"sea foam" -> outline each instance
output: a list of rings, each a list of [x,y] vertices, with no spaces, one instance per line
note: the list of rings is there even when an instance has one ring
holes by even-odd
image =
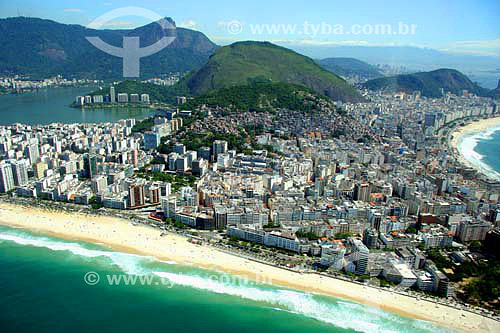
[[[101,250],[89,249],[78,243],[60,241],[56,239],[40,236],[33,236],[26,233],[18,233],[2,232],[0,235],[0,240],[13,242],[20,245],[37,247],[42,248],[46,248],[53,251],[67,251],[77,256],[89,258],[97,258],[101,257],[109,260],[113,264],[117,266],[123,271],[129,274],[142,275],[150,273],[141,266],[141,261],[153,261],[153,258],[123,253]]]
[[[282,289],[265,289],[252,286],[222,283],[212,278],[207,278],[197,275],[192,275],[164,272],[154,272],[155,275],[168,280],[175,285],[189,287],[216,293],[234,296],[261,303],[278,311],[284,311],[304,316],[334,325],[341,328],[364,332],[382,332],[386,333],[393,332],[439,332],[439,329],[427,323],[403,318],[372,307],[341,301],[333,301],[329,302],[320,300],[315,296],[306,293]]]
[[[487,140],[491,140],[491,139],[495,132],[500,131],[500,127],[494,127],[496,128],[491,128],[484,132],[474,134],[470,135],[465,135],[461,140],[458,146],[459,151],[465,159],[479,168],[482,172],[495,179],[500,181],[500,173],[494,170],[493,168],[483,161],[484,156],[477,152],[475,150],[480,141]]]
[[[261,303],[276,310],[283,311],[304,316],[342,328],[363,332],[381,332],[385,333],[398,332],[439,332],[438,328],[425,322],[407,319],[383,311],[372,307],[338,300],[322,300],[318,297],[306,293],[290,290],[270,288],[263,288],[235,283],[224,283],[215,279],[208,277],[208,271],[206,274],[198,272],[194,275],[175,273],[164,271],[157,271],[159,267],[155,264],[155,272],[147,268],[147,264],[153,262],[154,258],[123,253],[85,248],[83,244],[64,241],[42,236],[37,236],[22,232],[13,232],[0,230],[0,241],[13,242],[20,245],[44,248],[54,251],[67,251],[76,256],[87,258],[105,258],[110,264],[115,265],[128,274],[141,275],[153,274],[169,281],[176,287],[180,286],[202,290],[214,293],[228,295]],[[174,262],[157,262],[163,264],[162,269],[174,266]]]

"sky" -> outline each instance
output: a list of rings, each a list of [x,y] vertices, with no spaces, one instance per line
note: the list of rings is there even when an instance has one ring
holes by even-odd
[[[53,0],[18,0],[14,1],[0,0],[0,17],[24,16],[45,18],[64,23],[87,25],[100,16],[114,9],[131,6],[145,8],[165,17],[172,17],[178,26],[201,31],[217,44],[224,45],[241,40],[264,40],[298,46],[324,46],[347,45],[378,46],[408,46],[427,47],[452,53],[500,56],[500,0],[478,0],[474,1],[458,0],[415,0],[411,1],[335,0],[298,1],[294,0],[253,0],[249,1],[225,0],[216,1],[187,0],[179,1],[157,0],[128,1],[106,0],[67,1]],[[103,28],[132,28],[149,23],[150,19],[133,16],[123,16],[106,23]]]

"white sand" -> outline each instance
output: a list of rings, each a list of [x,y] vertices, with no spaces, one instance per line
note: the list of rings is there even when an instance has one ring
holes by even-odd
[[[83,214],[53,212],[35,208],[30,208],[0,203],[0,223],[8,226],[25,228],[30,230],[71,240],[80,240],[106,244],[116,250],[153,256],[163,260],[173,260],[179,263],[189,264],[208,269],[243,275],[255,280],[264,276],[275,285],[279,285],[309,292],[332,296],[379,308],[406,317],[429,321],[444,327],[470,332],[500,332],[500,323],[472,313],[393,293],[315,274],[301,274],[259,263],[225,253],[209,247],[191,244],[183,237],[175,235],[160,237],[160,231],[142,225],[134,226],[128,221],[116,218],[88,216]]]
[[[450,134],[454,137],[450,140],[450,146],[457,151],[459,161],[463,164],[467,166],[471,167],[475,169],[479,172],[489,177],[490,177],[484,170],[474,163],[473,163],[463,156],[461,154],[459,148],[461,141],[464,136],[479,133],[484,132],[491,128],[500,127],[500,117],[496,117],[494,118],[484,119],[476,121],[463,127],[459,127]]]

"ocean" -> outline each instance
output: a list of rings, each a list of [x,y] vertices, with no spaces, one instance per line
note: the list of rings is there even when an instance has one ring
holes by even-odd
[[[480,133],[465,135],[461,140],[458,148],[460,152],[467,160],[475,165],[479,168],[486,174],[493,179],[500,181],[500,127],[494,127]]]
[[[408,332],[438,332],[443,331],[428,323],[400,317],[377,309],[345,301],[267,285],[259,285],[215,272],[200,269],[179,263],[158,261],[152,258],[113,251],[103,246],[54,238],[22,230],[0,226],[0,324],[2,332],[96,332],[100,331],[121,332],[161,331],[170,332]],[[127,285],[120,279],[121,284],[109,283],[109,277],[121,275],[152,280]],[[99,275],[100,279],[96,284],[95,275],[89,280],[89,273]]]
[[[54,122],[67,123],[96,123],[115,122],[121,119],[130,118],[143,119],[154,113],[154,110],[149,108],[125,108],[121,107],[113,108],[91,109],[84,110],[68,107],[74,101],[76,96],[84,95],[92,91],[96,90],[97,87],[62,87],[42,89],[32,92],[16,95],[11,94],[0,96],[0,125],[11,125],[15,123],[19,123],[31,125],[46,125]]]

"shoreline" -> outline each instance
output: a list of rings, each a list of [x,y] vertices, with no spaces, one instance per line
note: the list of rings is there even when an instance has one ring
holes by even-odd
[[[489,174],[484,168],[465,157],[462,153],[460,149],[463,139],[467,136],[482,133],[494,128],[500,128],[500,116],[491,118],[474,120],[472,123],[465,124],[465,126],[460,126],[452,129],[449,135],[448,143],[457,159],[461,164],[474,169],[482,175],[491,180],[496,181],[500,181],[499,179]]]
[[[482,332],[500,331],[500,323],[492,319],[477,314],[424,300],[420,300],[388,291],[316,274],[302,274],[247,259],[221,251],[211,247],[192,244],[183,236],[168,233],[166,237],[160,237],[161,231],[144,225],[132,225],[130,221],[118,218],[56,212],[30,207],[26,207],[0,202],[0,225],[23,229],[67,240],[80,241],[104,245],[116,251],[149,256],[162,260],[172,260],[180,265],[191,264],[199,268],[247,276],[252,280],[265,276],[273,281],[272,285],[299,290],[309,293],[333,297],[377,308],[403,317],[426,321],[447,328],[456,330]]]

